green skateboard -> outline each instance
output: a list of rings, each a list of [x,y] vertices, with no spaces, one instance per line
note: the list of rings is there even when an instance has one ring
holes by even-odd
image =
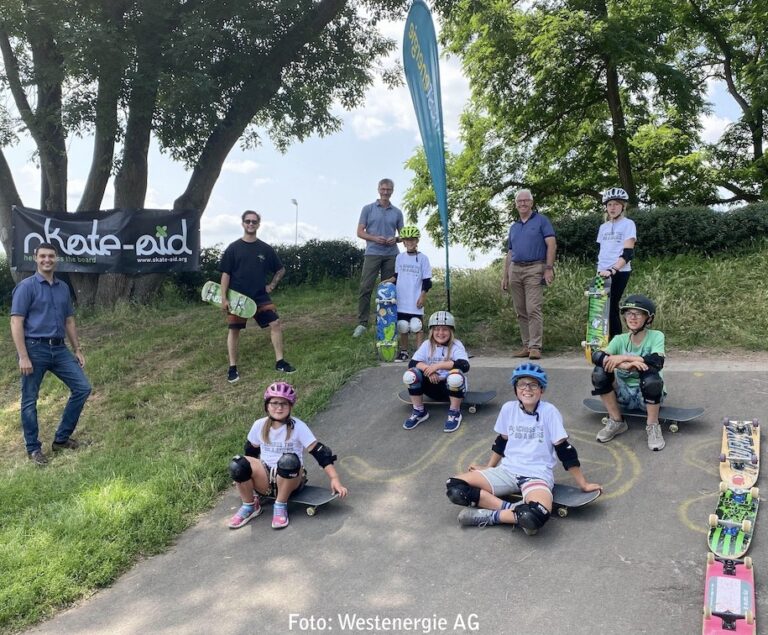
[[[592,364],[592,352],[603,349],[609,344],[609,315],[610,307],[609,303],[611,279],[596,275],[585,292],[585,295],[588,299],[588,310],[586,334],[586,339],[580,344],[584,348],[587,361]]]
[[[720,496],[715,514],[709,515],[709,527],[708,542],[710,550],[717,556],[723,558],[742,558],[747,551],[750,545],[759,504],[759,490],[755,487],[748,490],[730,490],[725,482],[720,482]]]
[[[229,308],[230,313],[239,317],[247,319],[255,315],[257,308],[256,302],[249,297],[229,289],[227,295],[230,307]],[[202,300],[216,306],[221,307],[222,302],[221,297],[221,288],[220,284],[212,281],[207,281],[203,287],[201,294]]]

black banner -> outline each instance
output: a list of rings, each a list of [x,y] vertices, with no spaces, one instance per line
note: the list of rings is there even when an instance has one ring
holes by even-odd
[[[58,252],[57,270],[63,272],[143,274],[199,270],[200,240],[200,211],[190,211],[118,209],[94,212],[47,212],[14,206],[12,215],[13,229],[11,265],[15,271],[36,271],[33,252],[42,241],[53,244]]]

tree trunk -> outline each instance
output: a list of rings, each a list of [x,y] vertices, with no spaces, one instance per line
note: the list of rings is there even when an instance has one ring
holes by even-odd
[[[620,183],[627,192],[632,205],[636,205],[638,200],[631,166],[625,119],[621,99],[618,73],[615,65],[609,57],[604,57],[606,72],[606,87],[607,101],[611,116],[613,133],[612,137],[617,157],[617,165]]]

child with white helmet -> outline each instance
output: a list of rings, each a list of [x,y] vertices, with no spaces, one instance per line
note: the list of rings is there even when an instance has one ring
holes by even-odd
[[[420,232],[417,226],[404,226],[399,233],[406,250],[398,254],[395,264],[395,275],[387,281],[396,283],[397,303],[397,328],[400,335],[400,350],[395,360],[397,362],[404,362],[409,360],[408,347],[409,334],[414,332],[416,348],[420,347],[424,338],[423,324],[425,297],[432,286],[430,261],[426,255],[418,251]]]
[[[430,417],[423,402],[424,394],[439,401],[449,401],[448,415],[444,425],[444,432],[454,432],[459,428],[462,418],[460,408],[467,389],[466,375],[470,367],[465,347],[455,336],[455,318],[449,311],[437,311],[429,317],[429,339],[422,343],[410,361],[408,370],[404,373],[403,380],[408,390],[413,408],[411,416],[404,422],[403,427],[407,430],[411,430]]]
[[[238,529],[263,512],[258,495],[275,497],[271,528],[280,529],[288,525],[287,501],[292,493],[306,484],[306,471],[303,466],[304,449],[314,457],[330,479],[330,490],[342,497],[346,496],[347,490],[341,483],[333,464],[337,458],[329,448],[317,440],[305,422],[290,415],[298,397],[292,385],[284,382],[274,382],[264,392],[264,406],[267,416],[259,419],[253,423],[245,444],[245,456],[237,455],[231,460],[229,467],[230,475],[235,482],[243,504],[229,521],[229,528]]]
[[[587,481],[582,472],[576,450],[569,441],[560,412],[554,405],[541,399],[548,384],[547,374],[538,364],[525,363],[515,369],[510,380],[517,400],[506,402],[501,408],[494,429],[497,433],[488,462],[483,466],[473,464],[469,466],[469,471],[448,479],[446,483],[446,494],[452,503],[468,507],[458,515],[459,524],[485,527],[500,524],[519,525],[528,534],[535,534],[550,517],[553,501],[552,491],[554,484],[553,468],[559,460],[584,492],[599,490],[602,486]],[[501,498],[513,494],[522,494],[522,502],[512,503]]]

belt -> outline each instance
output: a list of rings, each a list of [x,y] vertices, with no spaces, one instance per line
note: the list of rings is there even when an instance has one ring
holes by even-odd
[[[534,265],[545,264],[545,261],[513,261],[513,264],[517,266],[530,266]]]
[[[26,338],[27,341],[31,341],[36,343],[45,344],[51,346],[63,346],[65,341],[64,338]]]

